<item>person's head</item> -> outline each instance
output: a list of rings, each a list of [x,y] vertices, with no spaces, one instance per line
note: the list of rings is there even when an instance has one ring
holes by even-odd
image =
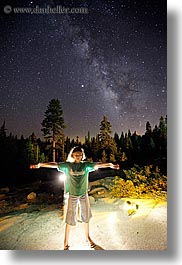
[[[69,162],[74,162],[78,163],[82,161],[83,160],[85,160],[86,156],[85,158],[85,153],[83,149],[84,148],[82,148],[78,146],[77,146],[73,148],[72,148],[70,152],[66,161]]]

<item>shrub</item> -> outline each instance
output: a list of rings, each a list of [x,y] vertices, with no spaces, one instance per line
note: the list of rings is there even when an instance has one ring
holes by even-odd
[[[124,170],[126,180],[117,176],[113,181],[113,182],[110,187],[110,192],[111,196],[119,198],[128,197],[140,198],[153,197],[165,197],[166,199],[167,191],[167,177],[163,175],[160,174],[160,171],[158,167],[153,168],[155,167],[153,165],[145,166],[141,168],[139,166],[135,165],[135,166],[128,170]]]

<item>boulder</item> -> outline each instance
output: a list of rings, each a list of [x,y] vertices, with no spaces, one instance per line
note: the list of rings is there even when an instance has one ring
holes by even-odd
[[[93,196],[89,196],[89,200],[91,205],[95,204],[95,198]]]
[[[5,188],[0,188],[0,193],[8,193],[10,191],[9,187],[3,187]]]
[[[6,195],[4,194],[0,194],[0,200],[2,200],[6,198]]]
[[[27,195],[27,199],[30,201],[37,199],[36,198],[36,193],[32,192],[31,193]]]

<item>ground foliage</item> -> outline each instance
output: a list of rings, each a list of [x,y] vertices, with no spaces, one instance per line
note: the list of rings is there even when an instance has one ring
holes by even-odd
[[[162,174],[161,174],[160,170],[157,166],[149,165],[142,167],[135,165],[135,166],[127,170],[123,170],[125,174],[125,179],[117,176],[114,179],[110,187],[110,192],[111,196],[118,198],[128,197],[139,198],[167,198],[167,177]]]

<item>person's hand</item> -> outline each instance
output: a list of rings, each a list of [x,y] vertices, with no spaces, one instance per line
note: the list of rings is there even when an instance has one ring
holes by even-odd
[[[118,170],[120,169],[119,164],[112,164],[112,168]]]
[[[31,166],[30,164],[30,169],[36,169],[40,168],[40,164],[32,164]]]

